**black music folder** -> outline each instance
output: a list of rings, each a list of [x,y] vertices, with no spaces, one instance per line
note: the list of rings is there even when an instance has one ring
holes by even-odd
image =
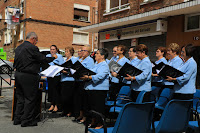
[[[70,60],[66,62],[61,65],[60,65],[56,63],[53,64],[66,68],[72,68],[73,66],[73,64],[71,60]]]
[[[78,79],[84,75],[88,75],[88,76],[92,75],[96,75],[96,73],[88,69],[83,66],[81,66],[81,67],[76,70],[76,72],[71,76],[74,77],[76,79]],[[81,63],[81,65],[82,65],[82,64]]]
[[[109,70],[113,72],[117,72],[118,73],[122,66],[113,60],[112,59],[108,65],[109,65]]]
[[[78,61],[76,61],[73,65],[72,69],[77,70],[82,67],[85,67]]]
[[[184,73],[178,70],[177,69],[165,64],[161,69],[161,71],[157,74],[160,76],[166,79],[167,77],[168,76],[174,78],[182,76]]]
[[[126,62],[122,67],[118,73],[119,76],[122,77],[127,77],[127,73],[128,74],[132,76],[136,76],[142,73],[142,71],[137,68]]]
[[[161,69],[161,67],[162,69],[165,64],[162,62],[161,62],[158,64],[157,64],[154,62],[152,62],[152,72],[153,74],[157,74]]]

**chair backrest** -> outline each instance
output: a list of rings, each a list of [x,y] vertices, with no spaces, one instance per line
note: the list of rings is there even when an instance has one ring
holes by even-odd
[[[131,92],[130,86],[122,86],[118,94],[118,96],[130,96]]]
[[[168,88],[164,88],[161,93],[157,102],[156,103],[157,106],[165,107],[167,104],[171,99],[173,95],[174,91],[173,89]]]
[[[144,96],[146,92],[147,91],[141,91],[137,97],[136,102],[137,103],[142,103]]]
[[[194,93],[193,100],[193,108],[197,108],[195,107],[198,106],[200,106],[200,103],[197,105],[198,100],[199,102],[200,96],[200,90],[196,89],[196,93]]]
[[[160,133],[161,132],[165,133],[167,132],[172,133],[176,133],[185,131],[188,125],[190,114],[191,109],[192,105],[192,100],[179,100],[173,99],[175,100],[171,100],[166,106],[162,115],[159,123],[155,130],[156,133]]]
[[[125,103],[131,102],[123,99],[130,99],[131,91],[130,86],[122,86],[120,90],[116,99],[116,105],[127,104]]]
[[[111,133],[145,133],[150,132],[151,128],[151,124],[153,116],[154,102],[144,103],[138,104],[131,102],[132,103],[127,103],[122,109],[119,115],[118,116],[117,120],[113,129],[113,132]]]

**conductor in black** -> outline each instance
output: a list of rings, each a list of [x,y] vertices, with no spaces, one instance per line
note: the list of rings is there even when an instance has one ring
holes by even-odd
[[[38,73],[39,73],[40,69],[40,64],[43,62],[50,62],[54,60],[54,59],[58,57],[55,55],[54,57],[50,58],[46,58],[45,55],[41,54],[37,46],[34,45],[36,45],[38,41],[38,37],[35,32],[29,32],[26,37],[26,41],[17,47],[15,51],[14,67],[16,70],[15,74],[15,78],[16,92],[17,102],[14,119],[14,123],[12,124],[16,125],[21,124],[21,127],[33,126],[37,126],[37,122],[34,118],[34,114],[37,97],[39,84],[40,77]]]

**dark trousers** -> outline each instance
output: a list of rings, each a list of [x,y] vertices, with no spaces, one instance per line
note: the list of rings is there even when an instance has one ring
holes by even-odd
[[[188,100],[193,99],[193,94],[184,94],[178,93],[174,93],[173,96],[172,100],[173,99],[177,99],[184,100]]]
[[[133,102],[136,102],[136,100],[138,96],[141,91],[136,91],[132,90],[131,93],[131,97]],[[146,92],[145,94],[142,102],[150,102],[151,100],[150,101],[151,92]]]
[[[48,84],[48,101],[52,103],[54,105],[58,105],[60,102],[61,101],[60,96],[61,95],[60,92],[60,82],[61,76],[56,76],[52,78],[48,77],[50,78],[47,78]]]
[[[105,112],[105,100],[107,92],[108,91],[102,90],[87,90],[86,92],[86,96],[85,101],[86,99],[84,106],[85,104],[84,108],[84,112],[86,112],[86,114],[84,115],[89,116],[89,111],[92,110],[93,110],[102,114],[106,113]],[[102,123],[101,118],[95,115],[90,116],[93,118],[96,118],[96,122],[98,123]]]
[[[21,121],[21,125],[22,124],[32,123],[34,120],[34,114],[36,105],[38,90],[40,76],[38,75],[31,74],[20,72],[16,72],[15,74],[15,78],[16,92],[17,102],[15,114],[14,121]]]
[[[83,110],[84,102],[86,91],[84,89],[85,82],[83,81],[75,81],[74,93],[73,97],[74,95],[73,99],[74,109],[75,117],[78,117],[81,110],[82,112]]]
[[[65,82],[61,82],[61,96],[63,111],[64,114],[66,114],[73,111],[73,100],[74,90],[74,86],[75,82],[73,81],[63,81]]]
[[[119,92],[122,86],[126,84],[120,83],[115,83],[111,82],[111,84],[109,90],[110,99],[108,100],[115,101],[117,96],[117,95]]]

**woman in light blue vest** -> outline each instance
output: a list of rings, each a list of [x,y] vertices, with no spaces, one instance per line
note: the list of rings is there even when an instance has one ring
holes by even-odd
[[[127,74],[127,77],[124,78],[127,80],[131,80],[131,86],[132,92],[131,97],[133,101],[134,102],[135,102],[139,93],[144,90],[144,91],[148,91],[147,92],[144,97],[143,101],[150,101],[151,83],[152,66],[151,61],[150,62],[148,55],[147,57],[148,51],[148,47],[146,45],[142,44],[136,46],[136,51],[138,59],[140,59],[140,62],[135,66],[142,71],[142,73],[136,76],[133,76],[133,77]]]
[[[76,95],[77,99],[75,99],[75,103],[77,106],[77,110],[80,110],[76,113],[80,112],[78,118],[76,115],[75,118],[73,121],[74,122],[79,122],[77,123],[81,124],[85,122],[84,112],[83,113],[84,106],[87,106],[84,103],[85,99],[85,95],[86,93],[84,89],[85,81],[81,80],[80,79],[77,83],[79,84],[79,88],[78,86],[77,91],[75,95]],[[88,69],[92,69],[94,66],[94,61],[90,56],[91,48],[88,46],[84,46],[82,49],[82,58],[79,60],[84,67]]]
[[[128,52],[129,56],[129,62],[127,63],[131,64],[131,65],[136,67],[137,65],[140,61],[140,59],[138,59],[136,55],[136,51],[135,46],[131,46]],[[131,85],[131,81],[127,81],[126,79],[123,79],[123,83],[128,84],[126,85]]]
[[[61,115],[61,116],[65,116],[70,117],[72,115],[73,105],[74,85],[75,87],[75,79],[71,76],[70,69],[67,71],[68,70],[63,70],[61,76],[61,96],[63,111]],[[64,60],[62,64],[70,60],[71,60],[73,64],[79,59],[73,56],[74,52],[74,48],[72,47],[66,47],[65,50],[65,55],[67,59],[65,61]]]
[[[87,74],[80,78],[87,81],[85,85],[85,89],[87,93],[87,105],[86,109],[87,111],[91,110],[95,110],[96,111],[104,114],[105,108],[105,100],[107,92],[109,89],[109,67],[105,60],[108,56],[108,51],[105,49],[100,49],[96,52],[95,57],[95,59],[97,63],[95,65],[91,70],[97,74],[88,76]],[[92,122],[90,126],[91,127],[101,128],[102,127],[102,123],[99,118],[93,117],[92,120]]]
[[[48,101],[51,102],[51,105],[49,109],[50,112],[56,112],[58,111],[58,107],[57,106],[60,102],[60,79],[61,77],[59,72],[55,77],[51,78],[49,77],[47,78],[48,84]],[[58,57],[58,58],[54,60],[55,61],[49,63],[49,65],[55,65],[54,63],[61,65],[64,60],[61,54],[58,54],[58,49],[56,45],[51,45],[50,48],[50,54],[47,54],[46,57],[52,57],[55,53]]]
[[[110,93],[110,100],[114,100],[116,99],[116,95],[120,92],[119,91],[123,85],[125,83],[121,82],[124,80],[122,79],[115,78],[117,77],[117,72],[112,72],[111,70],[111,83],[109,91]],[[126,46],[122,45],[119,45],[117,48],[117,54],[119,58],[115,61],[120,65],[123,66],[126,62],[130,62],[129,61],[125,56],[126,50],[127,50]]]
[[[155,97],[155,98],[159,97],[160,91],[162,86],[163,78],[159,76],[158,77],[157,71],[154,72],[153,70],[152,77],[152,93]],[[167,64],[167,60],[165,58],[166,52],[166,48],[164,47],[159,47],[156,51],[156,57],[159,59],[154,63],[157,65],[162,62],[165,64]]]
[[[178,66],[178,70],[182,71],[184,74],[182,76],[174,78],[170,77],[169,77],[165,80],[172,81],[177,81],[177,82],[174,86],[174,90],[175,92],[173,98],[174,99],[179,99],[186,100],[191,99],[193,98],[193,94],[196,92],[196,88],[195,84],[196,82],[197,68],[197,64],[195,60],[194,60],[192,56],[194,49],[194,47],[190,44],[188,44],[188,45],[182,48],[181,54],[184,60],[184,64],[179,67]]]

